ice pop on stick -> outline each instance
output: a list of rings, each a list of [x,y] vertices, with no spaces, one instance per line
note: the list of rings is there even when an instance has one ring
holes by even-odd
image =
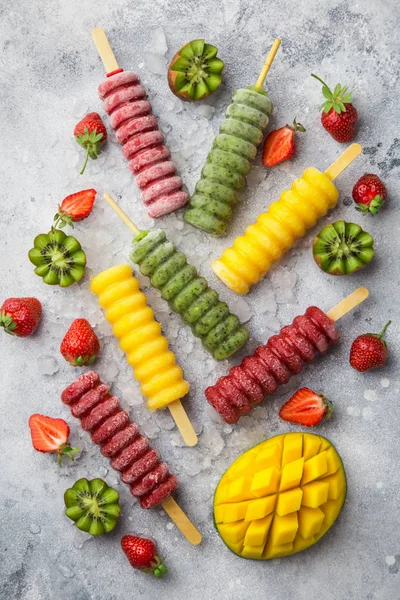
[[[273,264],[277,261],[321,218],[337,204],[339,193],[332,181],[360,154],[362,147],[354,142],[324,173],[313,167],[306,169],[301,177],[293,183],[291,189],[282,192],[280,199],[269,206],[268,210],[260,215],[255,224],[248,226],[244,234],[235,240],[232,247],[224,250],[221,257],[213,261],[212,268],[214,272],[224,284],[237,294],[247,294],[251,286],[259,282],[268,272]]]
[[[305,364],[313,362],[319,353],[323,353],[340,338],[334,323],[365,300],[370,295],[366,288],[360,287],[326,313],[315,306],[309,307],[303,315],[296,317],[291,325],[283,327],[279,334],[272,336],[265,345],[259,346],[252,355],[245,358],[240,365],[232,367],[228,375],[220,378],[215,385],[208,387],[205,391],[206,398],[227,423],[236,423],[242,415],[247,414],[268,395],[273,394],[279,386],[287,383],[291,376],[301,372]]]
[[[121,408],[118,398],[109,394],[110,387],[101,381],[99,375],[93,370],[81,376],[64,390],[61,396],[62,402],[70,407],[72,415],[80,420],[82,428],[90,434],[93,442],[100,446],[101,453],[111,461],[112,468],[120,472],[121,480],[130,487],[131,494],[138,499],[140,506],[145,510],[161,505],[166,511],[189,542],[196,545],[201,542],[201,535],[173,499],[171,495],[178,485],[177,477],[169,472],[168,465],[160,459],[159,453],[151,447],[147,438],[141,434],[137,425],[131,421],[127,412]]]
[[[151,105],[146,96],[146,92],[137,74],[125,71],[119,67],[103,29],[95,28],[91,33],[108,77],[99,87],[99,96],[110,119],[110,123],[116,134],[118,142],[122,145],[125,158],[129,161],[129,168],[136,178],[136,182],[141,191],[142,200],[150,217],[157,218],[170,213],[185,205],[188,200],[188,195],[182,188],[182,180],[176,173],[176,164],[171,160],[169,150],[165,145],[163,134],[159,129],[157,119],[152,113]]]
[[[198,275],[197,270],[192,265],[188,264],[186,257],[178,251],[173,243],[167,240],[165,233],[159,229],[140,232],[134,224],[109,194],[105,194],[104,198],[136,236],[133,242],[132,261],[138,265],[142,274],[150,278],[151,284],[161,291],[161,295],[169,304],[172,310],[180,315],[183,321],[190,326],[194,335],[200,338],[203,345],[212,355],[217,360],[223,360],[232,355],[245,344],[249,337],[249,332],[240,322],[239,318],[231,313],[226,303],[221,301],[217,293],[209,287],[207,281]]]
[[[148,408],[152,410],[168,407],[186,444],[193,447],[197,442],[197,436],[180,400],[188,393],[190,387],[183,377],[182,369],[177,365],[174,353],[168,347],[168,342],[161,332],[161,326],[155,319],[153,311],[147,304],[146,296],[140,290],[138,281],[133,275],[130,265],[119,265],[110,268],[94,277],[91,282],[91,290],[98,298],[99,304],[105,311],[106,320],[110,323],[122,349],[126,354],[128,363],[133,367],[135,377],[140,384],[142,393],[147,399]]]
[[[238,193],[245,187],[245,178],[251,168],[251,162],[256,156],[258,147],[269,122],[269,117],[273,109],[272,104],[263,88],[264,82],[280,44],[280,40],[276,38],[255,86],[236,90],[232,97],[232,103],[228,106],[225,117],[220,126],[219,132],[207,157],[201,176],[189,201],[189,205],[184,217],[187,222],[196,227],[217,236],[224,235],[232,215],[233,206],[238,200]]]

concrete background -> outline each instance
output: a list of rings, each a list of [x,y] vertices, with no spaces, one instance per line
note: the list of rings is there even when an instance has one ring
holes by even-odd
[[[236,0],[173,1],[82,0],[8,3],[0,2],[1,207],[0,297],[35,295],[44,303],[44,318],[37,335],[25,340],[0,336],[1,383],[0,456],[0,598],[24,600],[118,600],[128,598],[222,599],[389,600],[400,598],[399,475],[399,280],[398,194],[400,155],[398,124],[399,70],[398,35],[400,16],[396,0],[364,0],[354,3],[316,0],[271,2]],[[90,274],[128,259],[130,234],[100,198],[104,190],[116,193],[126,211],[142,226],[150,225],[118,145],[111,139],[100,160],[91,163],[83,177],[78,174],[83,155],[71,137],[74,125],[87,111],[103,111],[95,89],[105,76],[89,33],[94,26],[105,27],[121,67],[139,72],[185,182],[191,191],[234,88],[254,83],[273,38],[281,36],[282,45],[267,82],[275,108],[271,126],[281,126],[296,116],[308,130],[298,137],[298,156],[267,173],[257,166],[249,178],[249,188],[226,239],[214,241],[182,224],[180,214],[163,219],[161,224],[248,324],[253,338],[247,349],[266,339],[313,302],[326,310],[359,285],[368,285],[371,299],[341,322],[342,343],[234,428],[221,424],[206,404],[202,390],[228,369],[228,364],[215,364],[151,289],[148,296],[193,387],[185,406],[201,433],[198,448],[183,448],[167,414],[148,415],[123,356],[88,289]],[[241,452],[271,435],[296,429],[281,422],[276,412],[300,383],[324,391],[335,404],[334,418],[317,429],[331,439],[343,457],[348,479],[348,499],[336,526],[314,548],[289,558],[262,563],[240,559],[227,551],[212,525],[212,494],[222,473]],[[342,197],[331,217],[359,221],[376,238],[376,257],[367,269],[347,278],[332,278],[317,270],[309,250],[313,232],[243,301],[238,300],[213,277],[209,263],[309,164],[325,169],[343,150],[319,124],[320,85],[309,76],[316,71],[325,81],[350,85],[360,117],[357,139],[365,151],[337,182]],[[73,317],[88,317],[102,339],[103,351],[96,368],[122,400],[180,479],[177,500],[204,534],[202,546],[191,548],[161,511],[142,512],[87,437],[83,435],[59,400],[61,390],[78,376],[58,352],[60,342]],[[35,275],[26,255],[36,234],[49,230],[58,203],[69,193],[93,186],[100,192],[93,215],[74,230],[88,254],[88,274],[81,283],[66,290],[48,287]],[[161,72],[179,46],[199,36],[216,45],[226,64],[223,87],[201,107],[175,101]],[[63,515],[63,491],[80,477],[103,477],[121,492],[122,515],[116,529],[105,537],[87,540]],[[68,418],[72,431],[71,441],[84,449],[78,461],[59,470],[53,457],[33,452],[27,422],[33,412]],[[130,531],[154,536],[171,572],[162,583],[132,570],[119,548],[120,536]],[[361,332],[379,330],[389,317],[394,321],[387,334],[390,357],[387,367],[361,376],[348,366],[350,342]],[[363,219],[352,207],[351,186],[364,171],[378,172],[388,186],[389,200],[379,217]],[[163,52],[161,27],[167,39],[166,60],[156,52]]]

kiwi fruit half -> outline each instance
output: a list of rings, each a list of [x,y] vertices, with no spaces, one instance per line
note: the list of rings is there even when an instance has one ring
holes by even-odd
[[[85,531],[94,536],[109,532],[114,528],[120,514],[119,495],[117,491],[107,485],[107,483],[100,479],[89,480],[82,478],[75,482],[73,486],[65,491],[64,500],[66,507],[65,513],[67,517],[74,521],[76,525],[80,530]]]
[[[67,236],[63,231],[56,229],[52,229],[49,233],[38,235],[34,241],[34,247],[30,250],[28,255],[30,260],[36,267],[34,272],[41,277],[46,284],[67,287],[80,280],[84,275],[86,263],[86,256],[78,240],[71,236]]]
[[[332,275],[344,275],[352,273],[364,267],[371,262],[374,255],[374,240],[372,236],[366,232],[357,224],[341,220],[323,227],[314,240],[313,247],[313,251],[314,259],[318,266],[325,272]]]
[[[210,95],[220,86],[222,79],[221,74],[224,67],[224,62],[217,57],[218,48],[205,42],[203,38],[186,43],[174,56],[168,69],[168,81],[171,91],[177,96],[183,100],[188,101],[198,101],[203,99]]]

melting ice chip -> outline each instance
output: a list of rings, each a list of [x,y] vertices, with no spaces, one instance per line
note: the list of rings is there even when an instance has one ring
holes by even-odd
[[[376,401],[378,398],[376,391],[372,389],[365,389],[364,392],[364,399],[370,401]]]
[[[248,303],[242,298],[236,298],[231,302],[232,308],[232,312],[237,315],[241,323],[245,323],[250,320],[253,315],[253,312]]]
[[[196,111],[199,115],[208,119],[211,118],[215,111],[215,108],[212,106],[204,104],[198,106]]]
[[[147,52],[145,55],[145,62],[148,69],[153,73],[157,75],[164,75],[166,68],[166,61],[164,57],[158,54],[154,54],[153,52]]]
[[[59,368],[57,363],[54,357],[50,356],[40,356],[38,359],[38,368],[39,372],[43,375],[53,375],[58,372]]]
[[[160,26],[154,32],[153,38],[150,46],[153,53],[159,55],[165,56],[168,49],[167,43],[164,31]]]
[[[297,280],[297,275],[294,271],[290,271],[284,267],[279,267],[273,271],[270,278],[275,293],[276,301],[279,303],[296,303],[295,288]]]

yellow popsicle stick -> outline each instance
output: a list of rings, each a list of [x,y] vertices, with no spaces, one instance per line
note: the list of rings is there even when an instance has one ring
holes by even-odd
[[[121,219],[133,233],[137,235],[140,231],[138,228],[128,216],[109,194],[105,193],[103,196],[106,201]]]
[[[104,66],[106,73],[110,73],[120,68],[115,57],[104,30],[98,27],[92,30],[92,37],[95,44],[100,57]]]
[[[193,427],[188,417],[180,400],[177,400],[167,405],[168,407],[185,443],[188,446],[194,446],[198,443],[198,439]]]
[[[361,153],[362,149],[361,145],[357,143],[353,143],[344,151],[342,155],[337,158],[324,173],[332,181],[335,179],[341,174],[343,170],[347,168],[356,157]]]
[[[360,287],[353,292],[337,304],[326,313],[329,318],[334,321],[337,321],[364,301],[369,295],[368,289],[364,287]]]
[[[193,446],[197,444],[198,438],[180,400],[176,400],[168,405],[172,417],[186,445]],[[104,198],[130,230],[136,235],[141,232],[139,229],[109,194],[105,192]]]
[[[170,496],[162,502],[162,506],[175,524],[181,532],[191,544],[198,545],[202,540],[202,536],[186,515],[172,497]]]
[[[281,41],[278,37],[274,42],[264,64],[256,83],[255,87],[262,90],[267,75],[270,68],[272,64],[276,54],[279,48]]]

